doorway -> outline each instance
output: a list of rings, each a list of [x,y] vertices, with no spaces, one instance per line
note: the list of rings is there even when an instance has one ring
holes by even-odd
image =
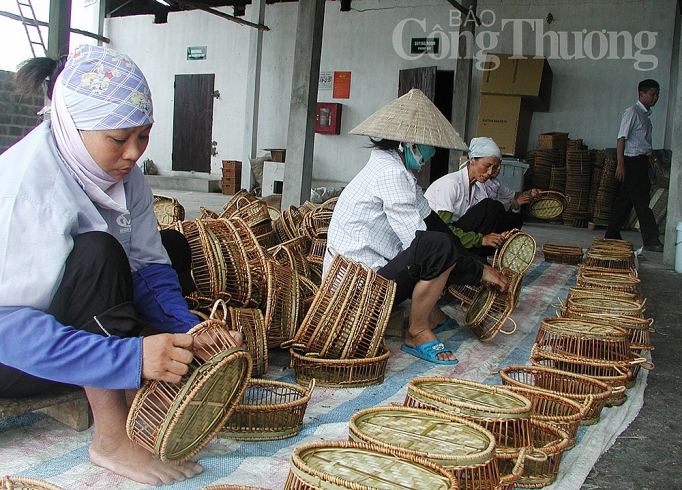
[[[174,87],[175,98],[174,103],[172,165],[172,170],[211,173],[211,152],[214,98],[214,74],[192,74],[190,75],[176,75]]]

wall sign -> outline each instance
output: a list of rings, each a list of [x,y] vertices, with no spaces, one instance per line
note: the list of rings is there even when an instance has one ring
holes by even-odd
[[[319,77],[318,90],[331,90],[333,83],[333,73],[329,72],[320,72]]]
[[[437,37],[433,38],[411,38],[411,54],[429,53],[438,54],[439,50],[440,38]]]
[[[350,99],[351,75],[350,71],[334,71],[333,89],[333,93],[332,97],[339,99]]]
[[[207,56],[207,46],[191,46],[187,48],[187,60],[205,60]]]

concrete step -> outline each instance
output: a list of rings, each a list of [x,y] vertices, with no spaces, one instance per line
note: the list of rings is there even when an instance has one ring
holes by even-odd
[[[199,192],[221,192],[221,183],[220,179],[193,177],[161,176],[160,175],[145,175],[151,188],[155,188],[181,190]]]

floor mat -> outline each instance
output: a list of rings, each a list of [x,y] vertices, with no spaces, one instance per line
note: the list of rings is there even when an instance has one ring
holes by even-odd
[[[526,274],[518,305],[512,316],[517,324],[517,331],[511,335],[499,335],[491,341],[483,343],[462,323],[463,312],[454,299],[443,304],[443,310],[462,324],[460,328],[438,334],[439,339],[454,352],[460,362],[454,366],[436,365],[416,358],[400,350],[401,339],[389,337],[387,343],[392,353],[388,363],[385,381],[381,385],[362,388],[334,389],[316,388],[308,405],[302,431],[295,437],[283,440],[244,443],[225,439],[215,439],[197,455],[206,471],[190,480],[173,484],[173,490],[193,489],[212,484],[228,484],[258,486],[273,489],[283,488],[289,468],[290,457],[294,448],[304,443],[321,440],[346,440],[348,436],[348,421],[355,412],[370,407],[404,402],[407,383],[417,376],[447,376],[495,384],[500,384],[499,376],[492,374],[505,365],[529,365],[528,356],[542,318],[556,316],[557,298],[565,298],[569,287],[575,284],[576,267],[543,262],[541,253]],[[67,489],[131,489],[152,488],[114,475],[89,463],[87,451],[93,429],[78,433],[42,415],[28,414],[0,421],[0,474],[18,475],[43,479]],[[636,416],[642,405],[647,373],[642,370],[635,386],[628,391],[627,401],[622,406],[604,409],[601,420],[598,424],[580,429],[578,446],[564,455],[557,483],[545,488],[553,490],[579,490],[594,463]],[[270,367],[266,379],[294,382],[294,374],[289,365],[289,355],[287,351],[275,350],[270,353]]]

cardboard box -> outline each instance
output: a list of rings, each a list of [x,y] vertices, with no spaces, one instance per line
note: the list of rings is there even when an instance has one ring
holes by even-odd
[[[494,139],[504,156],[524,157],[527,149],[532,115],[532,110],[521,97],[492,95],[482,95],[477,128],[476,136],[486,136]]]
[[[494,54],[490,53],[486,55],[485,70],[483,74],[481,89],[482,94],[522,96],[532,110],[544,112],[549,111],[553,73],[546,58],[527,57],[523,59],[514,59],[508,54]],[[499,66],[495,69],[488,69],[494,66],[493,55],[499,59]]]

